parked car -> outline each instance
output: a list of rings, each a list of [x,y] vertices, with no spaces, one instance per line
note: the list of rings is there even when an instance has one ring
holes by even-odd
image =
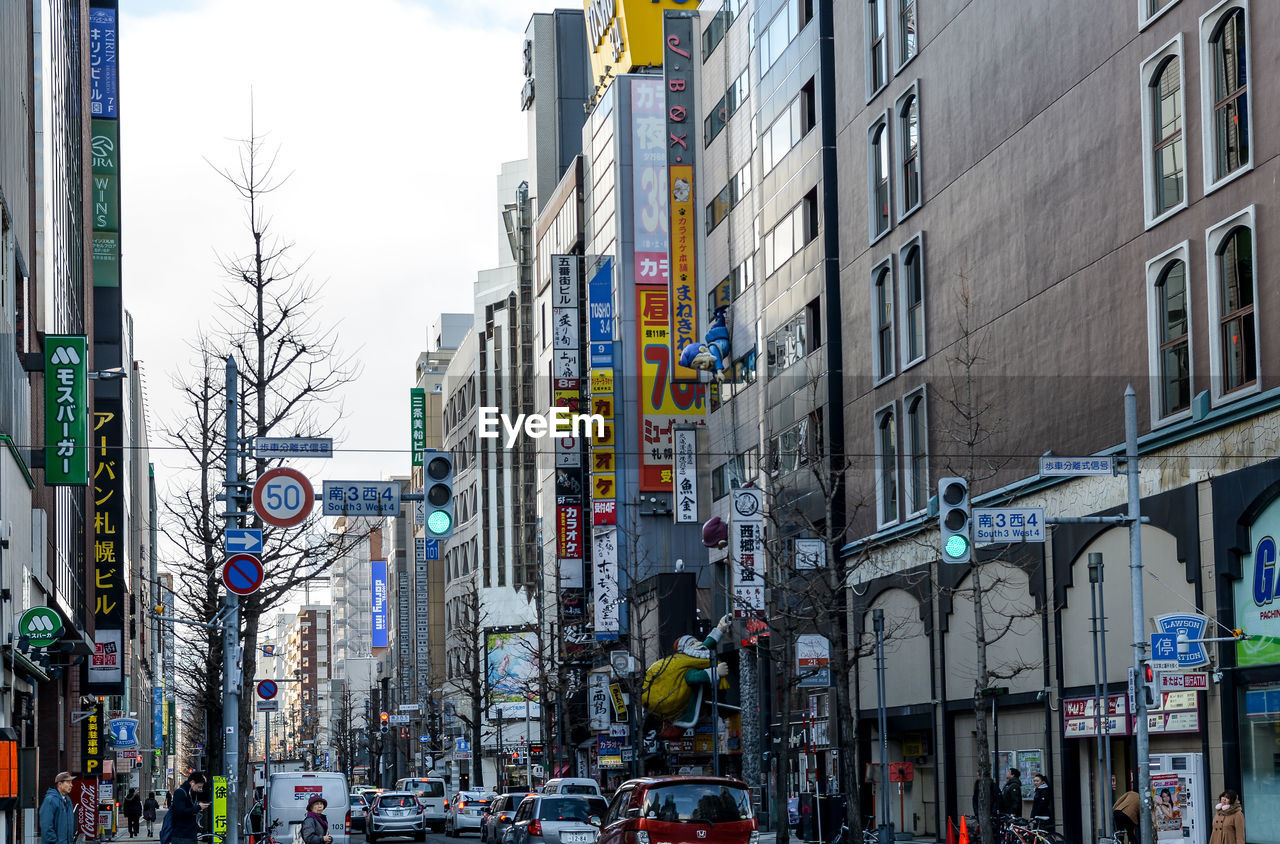
[[[349,825],[348,832],[352,834],[365,831],[366,813],[367,809],[372,799],[376,795],[369,792],[355,791],[350,796],[351,811],[350,813],[351,821]]]
[[[600,797],[602,793],[600,786],[595,780],[588,778],[554,778],[547,781],[541,790],[545,794],[595,795]]]
[[[396,791],[407,791],[415,793],[423,807],[423,815],[429,827],[436,832],[444,832],[448,805],[445,793],[445,780],[437,777],[427,777],[425,778],[402,778],[396,782]]]
[[[366,827],[366,838],[370,844],[385,836],[411,836],[420,842],[425,840],[428,825],[423,813],[423,807],[413,792],[405,791],[394,791],[380,793],[371,805],[367,814]]]
[[[350,789],[345,774],[333,772],[272,772],[269,781],[269,801],[265,820],[268,825],[277,820],[281,825],[274,836],[281,841],[291,840],[297,834],[306,815],[308,802],[318,795],[328,802],[324,812],[334,844],[348,844],[348,832],[351,821]]]
[[[759,835],[748,788],[743,781],[728,778],[671,776],[637,779],[624,782],[615,793],[605,816],[598,844],[620,844],[646,840],[676,844],[759,844]]]
[[[590,798],[582,795],[533,794],[521,801],[511,825],[502,836],[503,844],[594,844],[600,831],[601,818],[594,814]]]
[[[456,793],[446,806],[445,833],[447,837],[458,837],[462,831],[470,829],[479,832],[486,812],[495,794],[476,791],[461,791]]]
[[[516,810],[519,805],[531,792],[511,792],[497,795],[489,804],[482,820],[481,831],[482,844],[500,844],[503,834],[513,821]]]

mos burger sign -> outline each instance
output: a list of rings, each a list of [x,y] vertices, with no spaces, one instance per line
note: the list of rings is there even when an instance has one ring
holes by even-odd
[[[663,61],[663,11],[670,9],[697,9],[700,0],[585,0],[584,7],[593,78],[597,89],[605,87],[613,76],[629,72],[638,67],[661,66]]]

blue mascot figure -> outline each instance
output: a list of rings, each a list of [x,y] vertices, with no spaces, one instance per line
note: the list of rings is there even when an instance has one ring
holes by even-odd
[[[729,365],[731,352],[730,335],[725,321],[726,306],[722,306],[717,309],[704,337],[705,342],[700,344],[692,343],[685,347],[680,358],[680,366],[713,372],[717,382],[723,383],[726,377],[726,371]]]

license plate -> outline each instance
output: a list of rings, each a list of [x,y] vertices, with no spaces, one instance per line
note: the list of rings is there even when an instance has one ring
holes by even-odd
[[[567,832],[561,834],[560,839],[563,844],[591,844],[594,839],[594,834],[587,832]]]

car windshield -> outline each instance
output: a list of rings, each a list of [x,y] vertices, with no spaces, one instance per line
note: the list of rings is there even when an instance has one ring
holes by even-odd
[[[413,808],[417,807],[417,799],[408,795],[396,795],[394,796],[384,796],[379,799],[378,808]]]
[[[595,795],[598,793],[597,789],[589,785],[575,784],[564,785],[561,789],[561,793],[572,795]]]
[[[353,805],[358,804],[362,804],[367,803],[363,794],[352,794],[350,799]]]
[[[459,801],[484,803],[488,801],[489,795],[476,792],[460,792],[457,796]]]
[[[647,792],[641,814],[646,818],[670,822],[699,822],[720,823],[741,821],[752,818],[752,811],[748,793],[744,789],[715,783],[682,783],[654,787]]]
[[[405,784],[408,789],[415,791],[424,796],[436,798],[444,796],[444,782],[420,781],[411,781]]]
[[[538,813],[539,819],[545,821],[578,821],[585,822],[594,814],[587,800],[581,798],[567,797],[554,797],[542,800]]]

